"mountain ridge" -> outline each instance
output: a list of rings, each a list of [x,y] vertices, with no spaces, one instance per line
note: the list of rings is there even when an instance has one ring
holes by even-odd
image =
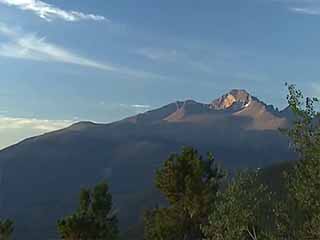
[[[145,191],[152,191],[155,171],[171,153],[180,151],[182,146],[194,146],[202,153],[213,152],[218,162],[228,169],[251,168],[260,168],[283,160],[290,160],[294,158],[294,154],[288,147],[288,139],[279,132],[277,128],[288,126],[290,119],[286,117],[289,111],[280,112],[252,96],[247,96],[243,91],[241,94],[226,101],[221,98],[219,109],[213,109],[212,103],[204,104],[192,100],[178,101],[150,111],[112,123],[104,124],[98,124],[90,122],[80,122],[64,129],[25,140],[4,150],[0,151],[0,165],[2,176],[0,192],[1,205],[0,209],[5,217],[17,219],[17,238],[37,240],[56,238],[55,225],[56,220],[74,209],[80,187],[91,186],[105,178],[109,181],[119,215],[122,228],[138,221],[143,206],[128,208],[128,204],[134,204],[136,198],[143,198]]]
[[[282,114],[282,111],[279,111],[272,106],[274,105],[268,105],[261,101],[257,98],[249,94],[246,90],[242,89],[234,89],[229,92],[216,99],[209,103],[201,103],[194,100],[190,99],[183,101],[177,101],[156,109],[127,118],[121,121],[127,121],[140,124],[159,122],[163,121],[167,122],[171,122],[186,121],[192,122],[192,119],[188,119],[188,116],[192,115],[209,114],[219,114],[223,113],[236,114],[241,111],[245,110],[246,108],[251,107],[252,104],[259,108],[263,111],[268,112],[278,118],[288,118],[288,115]],[[279,127],[280,127],[287,123],[279,123]],[[253,116],[249,114],[250,118]],[[260,113],[261,116],[261,110]]]

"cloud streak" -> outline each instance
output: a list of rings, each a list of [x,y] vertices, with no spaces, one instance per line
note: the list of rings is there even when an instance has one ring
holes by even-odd
[[[159,79],[164,79],[165,77],[154,73],[131,69],[126,67],[118,66],[108,63],[97,61],[77,54],[69,50],[51,43],[45,38],[33,33],[26,33],[20,30],[8,26],[0,22],[0,36],[2,35],[6,37],[8,41],[0,43],[0,56],[4,57],[37,61],[46,62],[56,62],[72,64],[82,66],[124,75],[135,78],[152,79],[156,78]]]
[[[151,109],[152,107],[152,106],[144,104],[120,104],[119,106],[124,109],[125,109],[129,112],[132,112],[133,114],[137,114],[145,112]]]
[[[80,56],[68,50],[58,46],[49,42],[44,38],[39,37],[35,34],[25,34],[14,30],[5,25],[0,23],[0,34],[1,34],[9,38],[9,42],[4,43],[0,43],[0,56],[9,57],[9,58],[26,59],[38,61],[43,61],[47,62],[51,61],[60,62],[78,65],[88,67],[94,68],[107,71],[119,71],[116,67],[108,64],[97,62],[97,61]]]
[[[141,48],[136,51],[137,54],[147,58],[150,60],[156,61],[159,60],[171,61],[176,59],[177,55],[177,51],[175,50],[160,49],[150,48]]]
[[[154,48],[141,48],[136,51],[136,54],[145,57],[145,58],[154,62],[163,62],[173,64],[179,64],[188,65],[188,67],[195,69],[203,73],[210,74],[215,73],[215,69],[213,69],[213,66],[208,63],[207,62],[196,59],[192,56],[191,57],[188,53],[179,51],[174,49]]]
[[[144,109],[148,109],[152,107],[150,105],[146,105],[134,104],[135,105],[131,105],[131,107],[136,108]]]
[[[318,0],[272,0],[275,2],[281,3],[285,5],[289,11],[290,11],[294,13],[302,15],[320,15],[320,1]]]
[[[152,106],[144,104],[119,104],[119,106],[123,108],[134,109],[141,111],[146,110],[152,108]]]
[[[67,11],[59,8],[55,6],[44,2],[39,0],[0,0],[0,3],[5,5],[19,8],[19,9],[32,12],[41,18],[49,22],[58,19],[64,20],[69,22],[73,22],[82,20],[105,21],[105,20],[110,21],[103,16],[92,14],[87,14],[77,11]]]
[[[302,8],[296,7],[291,7],[290,10],[299,14],[310,15],[320,15],[320,8],[316,8],[306,7]]]

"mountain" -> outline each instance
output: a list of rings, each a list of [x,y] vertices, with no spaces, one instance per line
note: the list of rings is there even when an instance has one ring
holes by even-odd
[[[235,89],[208,104],[199,103],[193,100],[189,100],[182,102],[178,102],[170,104],[162,108],[135,116],[125,120],[136,124],[153,124],[162,122],[169,123],[190,123],[211,125],[215,123],[224,124],[220,121],[235,119],[239,120],[239,128],[255,130],[273,130],[287,126],[289,118],[289,114],[287,109],[282,112],[276,111],[272,105],[267,105],[251,95],[244,90],[237,90]]]
[[[37,240],[56,238],[55,223],[58,218],[74,210],[80,188],[93,185],[105,178],[110,184],[119,218],[124,230],[133,223],[137,223],[142,210],[154,203],[147,201],[151,192],[154,197],[153,179],[155,171],[171,153],[180,151],[182,146],[194,146],[203,153],[212,151],[220,164],[229,169],[246,168],[260,168],[276,162],[293,159],[294,155],[288,147],[288,139],[277,130],[289,126],[291,119],[288,111],[278,111],[272,106],[264,103],[244,90],[233,90],[208,104],[191,100],[174,102],[163,107],[109,124],[97,124],[89,122],[80,122],[65,129],[25,140],[0,152],[1,186],[0,195],[2,215],[16,220],[17,238]]]

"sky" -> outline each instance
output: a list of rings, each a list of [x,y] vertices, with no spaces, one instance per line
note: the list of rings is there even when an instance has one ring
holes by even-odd
[[[25,138],[65,127],[77,121],[88,120],[98,122],[110,122],[164,105],[177,100],[193,99],[202,102],[209,102],[232,89],[237,88],[245,89],[267,103],[280,108],[285,107],[286,82],[295,84],[308,95],[320,96],[320,46],[320,0],[204,0],[200,1],[188,0],[89,0],[66,1],[62,0],[0,0],[0,149],[15,143]]]

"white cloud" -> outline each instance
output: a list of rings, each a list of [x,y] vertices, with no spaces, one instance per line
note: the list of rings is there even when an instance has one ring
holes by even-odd
[[[320,1],[318,0],[273,0],[274,2],[278,2],[286,5],[289,10],[290,11],[297,14],[306,15],[320,15]]]
[[[40,119],[24,118],[19,118],[7,117],[4,116],[0,117],[0,132],[5,130],[12,129],[21,129],[28,128],[32,130],[38,130],[46,132],[60,129],[66,127],[72,123],[71,121],[67,120],[44,120]]]
[[[32,60],[46,62],[58,62],[78,65],[121,74],[136,78],[154,79],[153,78],[163,79],[168,78],[163,76],[149,72],[137,70],[133,70],[129,68],[125,67],[116,66],[112,64],[97,61],[79,55],[69,50],[49,42],[43,37],[39,37],[33,33],[25,33],[21,30],[10,27],[0,22],[0,34],[5,36],[10,40],[7,42],[0,42],[0,56],[11,58]]]
[[[19,118],[3,116],[0,116],[0,132],[1,136],[0,141],[0,149],[1,149],[16,143],[26,138],[43,134],[49,132],[61,129],[67,127],[73,123],[73,121],[65,120],[49,120],[26,118]]]
[[[131,107],[136,108],[148,109],[152,107],[149,105],[144,105],[134,104],[136,105],[131,105]]]
[[[133,114],[137,114],[145,112],[153,108],[152,107],[152,106],[145,104],[117,104],[119,105],[115,106],[115,109],[119,109],[124,111],[125,113],[124,117],[125,116],[129,116]]]
[[[86,14],[81,12],[75,11],[67,11],[59,8],[55,6],[44,2],[39,0],[0,0],[0,3],[10,6],[16,7],[22,10],[30,11],[47,21],[51,21],[55,19],[60,19],[71,22],[83,20],[89,20],[100,21],[107,20],[105,17],[97,15],[91,14]]]
[[[139,109],[150,109],[151,107],[150,105],[138,104],[119,104],[119,106],[124,108]]]
[[[0,34],[7,36],[9,38],[9,42],[4,43],[0,43],[0,56],[22,59],[27,59],[41,61],[52,61],[61,62],[79,65],[98,69],[108,71],[120,71],[117,68],[108,64],[98,62],[78,55],[68,50],[48,42],[45,38],[41,38],[34,34],[25,34],[20,31],[16,31],[3,24],[0,23]]]
[[[320,15],[320,8],[314,8],[308,7],[310,8],[306,7],[302,8],[297,7],[293,7],[289,9],[292,11],[300,14],[311,15]]]

